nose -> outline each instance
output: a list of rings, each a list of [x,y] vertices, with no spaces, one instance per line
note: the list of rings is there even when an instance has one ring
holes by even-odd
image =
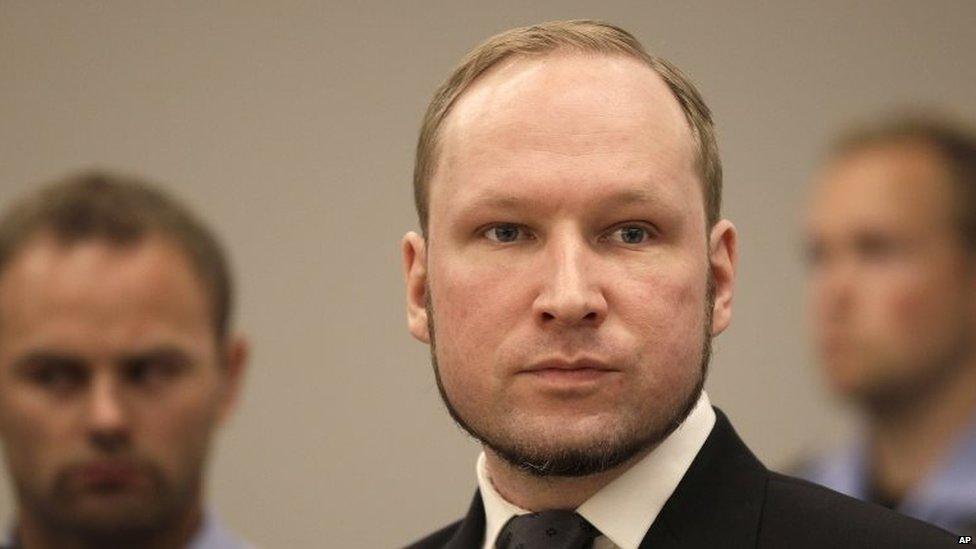
[[[818,268],[813,277],[813,298],[815,302],[815,310],[821,323],[828,325],[842,319],[849,314],[853,305],[853,286],[856,275],[854,266],[849,261],[839,257],[836,261],[826,262]]]
[[[586,243],[579,239],[568,237],[550,243],[550,248],[546,256],[548,264],[541,271],[543,278],[542,287],[533,305],[534,315],[541,324],[561,327],[598,326],[606,319],[608,307],[605,296],[598,281],[598,258],[593,257],[593,252]]]
[[[103,375],[94,377],[90,390],[87,414],[87,424],[90,440],[101,449],[109,451],[115,450],[126,445],[129,437],[129,419],[127,411],[120,394],[120,384],[109,375]]]

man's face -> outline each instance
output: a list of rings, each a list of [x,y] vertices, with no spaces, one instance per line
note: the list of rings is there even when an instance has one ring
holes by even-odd
[[[729,321],[735,230],[724,220],[706,235],[702,193],[695,166],[694,142],[683,113],[663,81],[640,61],[616,56],[557,54],[540,59],[514,59],[490,70],[461,97],[442,128],[440,160],[430,190],[428,241],[411,232],[404,241],[411,332],[422,341],[436,340],[434,356],[444,397],[458,420],[501,457],[544,474],[585,474],[607,469],[659,440],[694,404],[704,377],[703,350],[709,337],[722,331]],[[714,315],[706,297],[711,273],[715,285]]]
[[[828,381],[836,392],[873,407],[896,402],[939,382],[972,356],[976,305],[976,283],[971,258],[964,252],[954,220],[952,186],[944,164],[932,150],[918,143],[901,142],[874,146],[845,156],[828,166],[817,185],[807,229],[812,273],[810,294],[816,338]]]
[[[207,292],[180,249],[163,238],[149,237],[128,247],[96,241],[67,246],[40,236],[26,246],[0,276],[0,431],[8,467],[17,491],[21,517],[64,532],[95,536],[169,528],[198,503],[204,462],[213,430],[232,402],[243,365],[243,343],[229,341],[225,350],[218,349]]]

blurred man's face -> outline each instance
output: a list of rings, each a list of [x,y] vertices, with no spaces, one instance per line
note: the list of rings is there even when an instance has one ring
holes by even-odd
[[[579,475],[605,470],[655,443],[681,419],[699,396],[709,338],[726,328],[730,314],[734,229],[725,220],[707,235],[693,139],[681,109],[662,80],[641,62],[623,57],[559,54],[537,60],[515,59],[493,68],[460,98],[442,128],[440,161],[430,191],[429,240],[412,233],[405,240],[411,332],[422,341],[436,340],[434,357],[444,398],[458,420],[493,451],[513,463],[542,474]],[[710,274],[715,272],[715,308],[707,297]]]
[[[198,504],[205,459],[214,428],[233,400],[243,361],[241,343],[229,342],[225,357],[217,345],[208,295],[183,253],[166,239],[150,237],[132,246],[119,247],[96,241],[65,247],[41,236],[20,252],[0,276],[0,435],[19,501],[21,519],[71,535],[103,537],[150,532],[172,527]]]
[[[915,394],[940,381],[973,355],[976,285],[971,259],[963,250],[953,212],[953,193],[946,167],[933,150],[915,142],[878,145],[843,157],[828,167],[818,182],[807,228],[811,262],[811,295],[814,327],[828,381],[837,392],[869,405],[884,405]]]

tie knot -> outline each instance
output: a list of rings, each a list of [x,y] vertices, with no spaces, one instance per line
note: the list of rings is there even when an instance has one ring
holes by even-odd
[[[557,510],[514,516],[506,523],[499,535],[495,544],[495,549],[588,549],[599,534],[598,530],[580,515],[571,511]]]

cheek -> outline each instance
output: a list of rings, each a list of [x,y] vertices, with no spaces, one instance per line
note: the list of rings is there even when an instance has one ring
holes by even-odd
[[[84,446],[82,438],[74,431],[71,413],[67,410],[53,410],[33,402],[27,402],[16,397],[10,398],[4,397],[4,408],[0,419],[4,449],[12,476],[23,482],[36,484],[29,479],[37,479],[42,483],[48,483],[63,465],[78,459],[83,455]]]
[[[664,343],[671,342],[681,348],[691,338],[699,341],[703,332],[705,319],[706,280],[703,267],[690,261],[682,264],[675,264],[672,269],[650,268],[634,276],[618,278],[619,282],[612,287],[615,307],[621,314],[635,319],[629,322],[636,330],[646,326],[646,338]]]
[[[869,325],[879,334],[887,334],[901,341],[908,341],[921,338],[927,338],[932,329],[942,326],[950,315],[946,315],[947,309],[942,291],[931,291],[930,285],[911,277],[905,276],[893,280],[886,284],[878,284],[872,287],[873,296],[870,302],[873,306],[867,307]]]
[[[136,451],[146,453],[147,457],[166,469],[185,468],[202,460],[206,452],[217,421],[218,411],[216,389],[213,385],[200,382],[194,389],[183,391],[143,409],[140,439]]]
[[[533,281],[529,261],[513,261],[499,262],[493,257],[490,262],[467,261],[441,265],[439,269],[431,273],[431,294],[434,316],[435,349],[441,382],[453,405],[467,417],[483,414],[485,410],[496,405],[506,386],[505,368],[518,360],[532,335]]]
[[[636,357],[644,383],[657,386],[656,394],[683,387],[688,381],[697,379],[705,333],[706,314],[705,307],[706,280],[704,267],[693,260],[669,263],[668,268],[648,268],[640,272],[618,277],[618,282],[608,288],[608,302],[612,317],[608,319],[609,327],[623,338],[622,345],[636,349]]]
[[[526,290],[525,279],[508,266],[485,265],[442,269],[432,275],[432,303],[435,314],[434,323],[439,357],[446,361],[449,355],[461,354],[469,362],[489,355],[492,349],[496,349],[531,307],[531,298]]]
[[[898,292],[888,298],[880,312],[883,320],[894,324],[897,333],[904,336],[910,335],[916,327],[926,325],[933,315],[931,309],[934,304],[928,301],[922,292],[913,288],[909,288]]]
[[[683,276],[676,276],[677,272],[657,273],[640,279],[640,283],[632,286],[628,296],[618,296],[621,306],[617,307],[629,336],[634,340],[642,375],[646,383],[658,384],[663,388],[681,388],[697,379],[706,329],[706,285],[703,276],[695,276],[695,269],[688,269]]]

